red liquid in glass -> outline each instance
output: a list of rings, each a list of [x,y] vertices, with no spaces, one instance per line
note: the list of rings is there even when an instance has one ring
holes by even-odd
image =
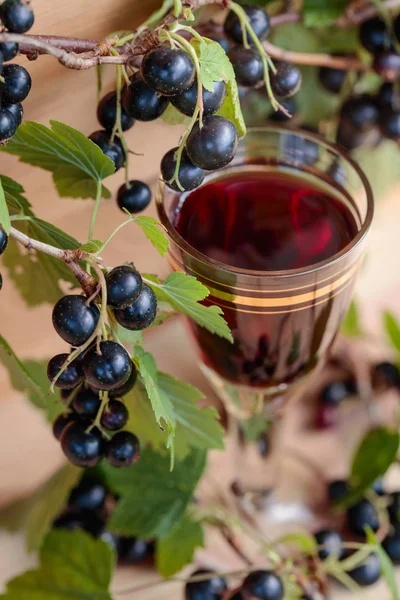
[[[279,172],[246,171],[242,173],[234,173],[209,182],[188,195],[175,216],[174,227],[187,243],[206,256],[221,263],[246,270],[275,271],[304,268],[329,258],[340,251],[354,238],[358,230],[352,211],[339,199],[299,177]],[[340,294],[319,308],[312,306],[303,310],[289,313],[257,314],[224,307],[224,316],[233,331],[235,343],[231,345],[201,328],[193,326],[205,363],[226,379],[254,386],[267,386],[290,380],[312,367],[316,361],[318,350],[323,341],[324,329],[331,314],[336,312],[338,325],[348,298]],[[207,304],[218,304],[218,297],[208,297]],[[329,310],[329,315],[321,316],[323,310]]]

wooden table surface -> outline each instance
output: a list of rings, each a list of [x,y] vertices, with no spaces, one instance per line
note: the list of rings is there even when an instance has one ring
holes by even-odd
[[[63,461],[62,455],[40,413],[30,406],[22,396],[11,389],[6,373],[0,367],[0,427],[0,505],[27,493],[50,475]],[[62,68],[51,58],[45,57],[27,65],[33,77],[33,90],[25,105],[25,118],[47,123],[50,118],[62,120],[88,134],[99,128],[96,119],[96,77],[94,71],[74,72]],[[35,33],[69,35],[98,39],[112,31],[135,26],[158,0],[121,0],[65,0],[59,3],[52,0],[33,0],[36,16]],[[370,239],[371,251],[359,281],[358,294],[362,301],[364,317],[370,329],[379,333],[380,308],[397,309],[400,296],[400,281],[394,248],[397,241],[399,216],[398,197],[400,189],[391,192],[380,204]],[[28,310],[3,271],[4,285],[1,293],[0,332],[21,356],[32,358],[47,358],[65,347],[51,326],[51,305]],[[16,158],[2,155],[1,172],[22,183],[37,215],[58,225],[79,239],[85,241],[92,207],[92,201],[58,199],[49,174],[19,163]],[[180,320],[169,323],[146,336],[147,347],[155,354],[162,369],[187,379],[202,389],[211,401],[213,393],[199,370],[194,349],[187,338]],[[152,124],[137,124],[128,135],[129,148],[144,155],[131,157],[131,175],[145,180],[154,186],[157,179],[160,159],[167,150],[176,145],[180,134],[180,127],[168,127],[160,123]],[[109,246],[104,257],[107,264],[117,265],[127,260],[134,260],[140,270],[166,275],[168,269],[166,264],[145,240],[141,232],[134,228],[124,228],[117,244]],[[300,446],[304,452],[312,453],[323,469],[328,461],[331,477],[343,475],[346,468],[344,458],[330,459],[338,442],[335,433],[312,434],[299,431],[295,421],[287,426],[287,439],[293,448]],[[25,553],[22,536],[0,532],[0,588],[11,577],[35,563],[35,558]],[[102,202],[94,236],[103,240],[124,218],[113,200]],[[217,566],[233,568],[241,566],[221,542],[211,537],[212,553]],[[151,571],[125,569],[118,574],[114,589],[154,577]],[[360,600],[385,600],[389,597],[384,586],[377,586],[360,594]],[[122,181],[123,173],[117,173],[108,184],[114,193]],[[159,591],[148,591],[135,598],[157,599],[161,596]],[[176,595],[176,584],[168,584],[162,595]],[[111,85],[114,75],[112,67],[106,69],[105,79]],[[335,600],[347,598],[347,594],[338,589],[333,596]],[[147,214],[155,214],[153,205]],[[203,560],[211,560],[202,552]]]

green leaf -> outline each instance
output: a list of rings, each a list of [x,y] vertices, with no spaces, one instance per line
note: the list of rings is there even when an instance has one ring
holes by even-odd
[[[114,554],[108,543],[96,539],[82,531],[65,531],[57,530],[48,535],[40,552],[40,564],[38,568],[27,572],[14,578],[8,583],[6,592],[0,596],[1,600],[112,600],[109,588],[115,562]]]
[[[140,226],[145,235],[157,250],[161,256],[165,256],[170,246],[169,240],[166,236],[158,219],[148,216],[141,216],[137,217],[132,218],[136,224]]]
[[[139,379],[134,387],[124,398],[124,402],[129,412],[129,419],[126,428],[133,433],[140,439],[141,447],[150,446],[155,450],[159,452],[163,452],[167,446],[168,440],[168,433],[157,424],[152,406],[144,384]],[[176,453],[177,458],[180,458],[177,451]]]
[[[169,104],[164,112],[160,118],[161,120],[169,125],[188,125],[190,121],[190,118],[186,116],[175,108],[172,104]]]
[[[397,583],[392,561],[382,547],[378,539],[375,534],[368,525],[366,528],[367,542],[375,546],[375,552],[379,558],[382,574],[386,581],[388,587],[392,595],[392,600],[400,600],[399,589]]]
[[[82,475],[82,470],[70,464],[66,464],[51,477],[32,497],[14,502],[8,507],[0,511],[0,526],[7,529],[16,530],[21,528],[25,529],[28,551],[35,551],[40,548],[46,535],[50,530],[54,520],[64,508],[70,493]]]
[[[164,322],[177,315],[177,313],[168,303],[164,302],[158,302],[156,318],[150,327],[153,328],[158,326],[164,323]]]
[[[168,456],[162,456],[150,449],[145,449],[142,453],[140,460],[134,465],[126,469],[118,470],[107,464],[101,465],[101,472],[107,484],[120,498],[108,524],[109,529],[117,533],[145,538],[161,537],[167,535],[183,517],[187,507],[193,496],[194,491],[206,465],[206,452],[194,450],[188,455],[184,461],[177,461],[173,472],[169,471],[170,462]]]
[[[28,121],[19,127],[17,132],[4,148],[3,151],[12,154],[17,155],[22,162],[37,166],[52,173],[54,182],[60,196],[78,198],[96,198],[97,183],[102,181],[106,177],[114,173],[115,167],[114,162],[104,154],[97,145],[76,129],[57,121],[50,121],[51,129],[39,123]],[[110,192],[103,187],[103,197],[110,197]]]
[[[149,285],[153,288],[156,294],[160,300],[168,302],[174,309],[194,320],[196,323],[221,337],[233,342],[232,335],[228,326],[222,315],[222,308],[215,306],[205,306],[199,303],[209,295],[208,289],[194,277],[179,272],[175,272],[168,275],[164,282],[160,283],[157,279],[151,276],[147,276]]]
[[[270,420],[263,415],[258,414],[252,416],[248,419],[240,420],[240,427],[243,432],[246,442],[252,442],[257,441],[260,437],[263,434],[267,431],[270,425]]]
[[[102,248],[104,244],[104,243],[99,240],[91,240],[86,243],[81,246],[80,245],[80,250],[90,253],[95,253],[99,252]]]
[[[225,51],[219,43],[208,38],[204,38],[200,41],[196,38],[192,38],[191,43],[194,48],[199,59],[200,67],[200,76],[203,87],[210,92],[214,92],[214,82],[223,81],[231,81],[235,80],[235,74],[231,63]]]
[[[1,177],[0,179],[0,225],[8,235],[11,229],[11,225],[9,211],[7,204],[4,190],[2,184]]]
[[[332,24],[337,18],[343,14],[348,3],[348,0],[304,0],[303,5],[303,17],[305,25],[309,27],[323,27]]]
[[[363,335],[363,332],[360,321],[360,317],[357,303],[353,300],[350,305],[349,309],[345,317],[341,327],[341,333],[348,337],[359,337]]]
[[[277,543],[280,544],[294,544],[304,553],[312,555],[316,553],[317,547],[317,543],[314,536],[308,533],[294,533],[292,534],[288,534],[280,538]]]
[[[117,329],[117,336],[119,340],[124,342],[133,346],[140,345],[138,346],[143,346],[143,335],[142,331],[137,331],[129,330],[125,328],[118,324]]]
[[[190,517],[186,516],[169,532],[169,534],[158,541],[156,552],[156,562],[157,570],[165,577],[170,577],[181,570],[184,566],[192,562],[195,550],[199,547],[204,547],[204,539],[202,526],[198,521],[194,521]]]
[[[395,350],[400,353],[400,326],[395,316],[389,311],[385,311],[383,315],[384,321],[384,327],[390,341]]]
[[[226,96],[223,104],[217,113],[220,116],[222,116],[232,121],[237,129],[239,137],[243,138],[246,134],[246,126],[241,107],[238,88],[237,84],[235,79],[227,81]]]
[[[5,195],[10,214],[14,215],[17,214],[23,214],[29,216],[33,216],[30,204],[24,195],[24,188],[18,183],[12,179],[4,175],[0,175],[0,177]]]
[[[398,182],[400,167],[400,158],[397,144],[389,140],[384,140],[375,148],[361,148],[353,151],[352,155],[366,174],[375,196],[378,201],[385,193],[389,189]]]

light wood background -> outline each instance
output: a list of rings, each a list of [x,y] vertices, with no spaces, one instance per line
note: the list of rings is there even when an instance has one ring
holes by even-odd
[[[11,389],[5,372],[0,369],[0,505],[28,492],[45,479],[62,461],[61,453],[40,413],[30,407],[22,396]],[[29,68],[33,78],[32,92],[25,104],[25,118],[47,123],[51,118],[66,122],[88,134],[99,128],[96,119],[96,79],[94,71],[76,72],[67,70],[48,57],[44,57],[27,65],[25,59],[20,61]],[[36,17],[33,33],[67,35],[99,39],[113,31],[135,27],[158,4],[158,0],[63,0],[33,0]],[[399,188],[390,192],[379,206],[370,240],[371,251],[360,279],[358,293],[362,303],[364,317],[370,329],[380,336],[380,309],[384,307],[397,311],[400,294],[400,278],[398,274],[398,258],[395,250],[398,240]],[[64,345],[51,326],[51,305],[28,310],[3,271],[4,285],[0,295],[0,332],[22,357],[45,358],[63,350]],[[58,225],[82,241],[86,239],[92,205],[91,201],[60,199],[56,195],[50,174],[18,163],[17,159],[1,154],[0,172],[11,176],[23,185],[37,215]],[[188,340],[181,322],[174,321],[147,336],[148,347],[156,356],[163,369],[187,379],[202,389],[211,402],[213,395],[197,366],[195,352]],[[156,184],[161,156],[178,142],[180,128],[157,124],[137,124],[128,135],[129,148],[144,155],[131,158],[131,175]],[[299,433],[296,421],[287,425],[287,438],[292,448],[301,447],[303,452],[312,454],[329,476],[340,476],[345,473],[346,464],[336,451],[338,441],[334,434]],[[116,265],[132,258],[141,270],[166,274],[167,266],[135,228],[125,228],[114,245],[104,255],[107,264]],[[25,553],[22,535],[11,536],[0,531],[0,588],[10,577],[24,570],[36,560]],[[104,239],[124,219],[113,199],[102,203],[94,237]],[[215,563],[227,568],[240,566],[219,540],[212,537],[210,541]],[[125,570],[118,575],[115,589],[153,577],[151,572]],[[378,586],[362,594],[359,600],[384,600],[389,597],[384,587]],[[122,182],[123,174],[118,173],[108,183],[114,192]],[[160,598],[160,591],[141,593],[140,598]],[[114,75],[111,67],[106,70],[106,80],[111,86]],[[168,594],[177,594],[176,584],[168,584]],[[335,600],[346,597],[338,590],[334,596]],[[155,214],[153,205],[148,214]]]

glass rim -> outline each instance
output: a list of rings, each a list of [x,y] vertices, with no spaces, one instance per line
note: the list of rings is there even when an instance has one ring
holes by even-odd
[[[161,223],[174,243],[183,251],[195,259],[211,267],[235,274],[252,278],[280,278],[311,274],[328,266],[333,265],[348,255],[359,245],[366,235],[371,225],[374,212],[374,199],[371,186],[364,172],[355,160],[351,158],[345,150],[337,144],[326,140],[320,135],[300,128],[290,129],[284,127],[268,126],[247,128],[247,134],[273,132],[280,134],[294,135],[315,141],[320,147],[324,147],[341,158],[351,166],[359,177],[366,195],[367,203],[367,209],[365,217],[359,231],[344,248],[327,259],[312,264],[308,266],[292,269],[274,271],[245,269],[215,260],[200,252],[186,242],[173,226],[165,210],[164,197],[165,188],[174,193],[163,181],[159,181],[159,191],[156,198],[157,211]],[[223,175],[225,168],[218,171]]]

